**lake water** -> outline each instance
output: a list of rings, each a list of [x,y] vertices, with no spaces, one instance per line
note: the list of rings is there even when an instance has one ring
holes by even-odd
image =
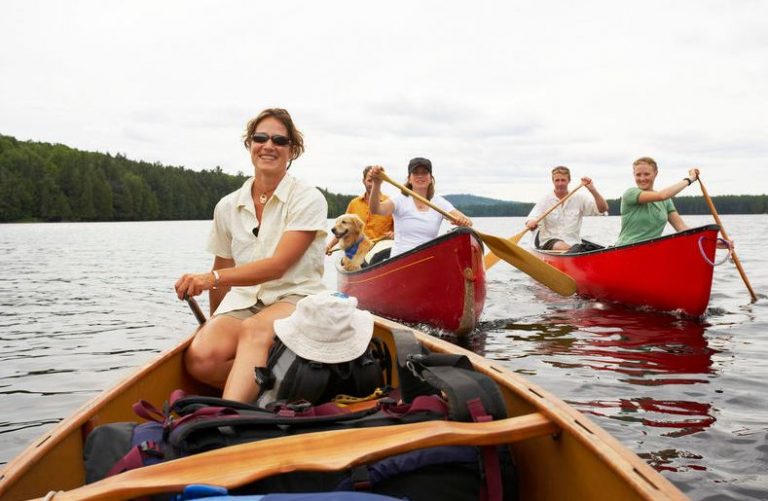
[[[768,499],[768,398],[764,390],[768,372],[768,260],[762,247],[768,216],[722,216],[727,232],[736,242],[738,255],[760,300],[753,305],[733,263],[727,262],[716,269],[709,310],[704,321],[688,320],[580,299],[559,297],[503,262],[488,271],[488,295],[480,326],[470,339],[472,349],[507,366],[554,393],[585,414],[654,466],[693,499]],[[176,299],[171,286],[181,273],[208,270],[213,259],[203,251],[210,221],[177,222],[22,224],[0,226],[0,464],[4,464],[41,433],[166,348],[177,343],[198,325],[186,305]],[[585,219],[584,237],[610,244],[618,233],[619,217]],[[522,229],[522,218],[479,218],[474,222],[482,232],[509,236]],[[711,217],[686,216],[690,226],[712,223]],[[335,272],[329,257],[325,282],[335,289]],[[205,297],[199,301],[207,312]]]

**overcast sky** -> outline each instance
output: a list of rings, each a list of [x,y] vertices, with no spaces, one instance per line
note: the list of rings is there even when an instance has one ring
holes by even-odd
[[[3,0],[0,21],[0,133],[27,140],[61,143],[84,150],[126,154],[129,158],[198,170],[219,167],[230,173],[253,171],[240,137],[246,122],[265,107],[286,107],[305,136],[307,151],[291,168],[292,174],[331,191],[350,194],[361,191],[360,174],[364,165],[378,163],[402,180],[411,156],[431,158],[440,194],[467,193],[507,200],[535,201],[550,188],[549,169],[563,163],[577,176],[590,175],[606,198],[616,198],[633,183],[630,163],[639,156],[653,156],[660,165],[659,189],[685,176],[689,167],[698,166],[710,194],[768,194],[768,0],[529,1],[285,1],[57,1]],[[682,195],[701,194],[695,186]]]

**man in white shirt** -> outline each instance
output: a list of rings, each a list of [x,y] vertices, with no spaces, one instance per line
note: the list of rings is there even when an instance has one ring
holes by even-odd
[[[568,185],[571,179],[570,170],[562,165],[552,169],[552,179],[554,190],[541,199],[534,207],[528,217],[526,224],[530,231],[539,228],[535,238],[535,247],[544,250],[558,250],[567,251],[571,246],[581,242],[580,235],[582,220],[583,216],[607,215],[608,205],[605,199],[596,189],[590,178],[582,177],[581,182],[590,193],[591,197],[583,192],[577,192],[551,213],[537,225],[536,220],[548,210],[562,200],[569,192]]]

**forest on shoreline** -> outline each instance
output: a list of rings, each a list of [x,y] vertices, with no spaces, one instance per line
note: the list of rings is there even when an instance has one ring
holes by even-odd
[[[220,198],[241,186],[247,176],[225,174],[219,166],[210,170],[194,171],[180,167],[130,160],[123,155],[81,151],[64,145],[20,140],[0,134],[0,222],[115,221],[179,220],[211,219],[215,204]],[[472,195],[446,195],[456,207],[472,217],[495,216],[506,217],[527,215],[533,207],[531,203],[501,201]],[[720,214],[768,214],[768,195],[731,195],[712,197]],[[675,204],[681,214],[709,214],[709,209],[702,197],[675,197]],[[319,187],[328,202],[328,217],[333,218],[344,212],[350,200],[356,196],[334,193]],[[619,199],[608,200],[611,214],[619,214]]]

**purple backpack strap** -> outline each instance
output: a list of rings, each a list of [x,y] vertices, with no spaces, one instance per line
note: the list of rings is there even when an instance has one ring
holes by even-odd
[[[136,415],[146,420],[159,423],[163,423],[166,421],[167,415],[149,402],[145,400],[140,400],[132,405],[132,409]]]
[[[208,418],[239,415],[238,410],[228,407],[206,406],[208,407],[203,407],[181,417],[181,418],[170,421],[168,429],[173,430],[183,423],[201,418]]]
[[[498,453],[496,446],[484,446],[480,448],[483,455],[483,463],[485,471],[486,484],[481,492],[481,499],[486,499],[490,501],[499,501],[502,499],[503,489],[501,478],[501,470]],[[489,415],[485,409],[480,398],[475,398],[467,402],[467,407],[474,422],[485,422],[493,420],[493,416]]]
[[[411,403],[407,404],[387,405],[382,407],[383,411],[392,416],[399,417],[421,412],[429,412],[441,415],[445,418],[448,414],[448,408],[446,402],[437,396],[431,395],[421,395],[414,398]]]

